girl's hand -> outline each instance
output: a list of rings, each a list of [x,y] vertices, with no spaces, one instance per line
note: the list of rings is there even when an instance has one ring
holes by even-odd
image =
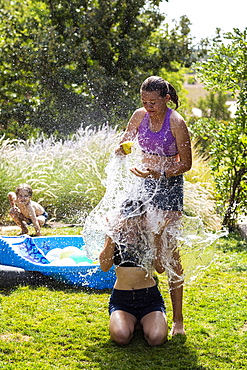
[[[152,178],[159,179],[161,176],[161,172],[159,171],[153,170],[148,168],[144,171],[142,171],[135,167],[129,170],[134,174],[139,177],[148,178]]]
[[[126,155],[126,154],[122,146],[120,145],[119,147],[115,149],[115,153],[116,155],[120,155],[121,156]]]

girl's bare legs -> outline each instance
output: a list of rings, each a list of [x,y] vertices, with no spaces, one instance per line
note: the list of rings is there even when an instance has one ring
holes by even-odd
[[[143,317],[140,322],[143,328],[144,336],[147,342],[150,346],[157,346],[162,344],[167,341],[168,329],[167,321],[166,316],[163,312],[157,311],[153,311],[155,312],[151,312]]]
[[[169,281],[170,295],[172,304],[173,314],[173,323],[171,331],[171,335],[181,334],[185,334],[183,323],[182,307],[183,295],[183,282],[184,284],[183,275],[183,269],[181,263],[179,252],[177,246],[176,239],[176,235],[180,226],[181,215],[182,216],[181,212],[169,212],[166,217],[170,220],[166,233],[167,243],[168,248],[171,252],[171,260],[169,264],[168,275]]]
[[[155,311],[148,314],[143,317],[140,322],[143,328],[144,336],[147,342],[151,346],[157,346],[163,344],[167,339],[168,329],[166,317],[164,313],[159,311]],[[110,333],[111,339],[120,345],[126,345],[130,342],[133,337],[137,320],[134,316],[128,313],[123,311],[117,310],[112,313],[110,319]]]
[[[118,310],[116,310],[111,314],[110,319],[110,325],[109,327],[111,339],[120,345],[125,345],[129,343],[133,337],[134,332],[137,321],[136,317],[129,313],[124,311]]]
[[[182,266],[180,262],[180,258],[178,250],[173,251],[173,257],[174,265],[176,266],[173,266],[176,278],[177,277],[181,277],[181,279],[177,279],[169,278],[170,297],[171,297],[173,312],[173,323],[171,331],[171,335],[181,334],[185,334],[183,323],[182,307],[183,293],[183,281],[182,277],[183,275],[183,271]]]

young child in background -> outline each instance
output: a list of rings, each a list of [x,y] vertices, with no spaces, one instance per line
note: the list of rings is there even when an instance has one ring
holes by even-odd
[[[15,192],[9,192],[8,197],[11,207],[9,214],[16,224],[21,227],[21,234],[28,234],[28,230],[27,225],[33,224],[36,232],[35,236],[41,236],[41,228],[46,222],[48,218],[48,215],[44,208],[38,203],[31,200],[33,193],[32,188],[27,184],[21,184],[16,188]]]

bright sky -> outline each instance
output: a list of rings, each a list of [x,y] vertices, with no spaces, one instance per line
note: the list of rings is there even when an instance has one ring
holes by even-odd
[[[182,15],[186,15],[192,24],[190,27],[192,36],[194,37],[194,44],[203,38],[215,36],[215,29],[220,27],[223,32],[229,32],[233,31],[233,28],[239,28],[242,32],[247,26],[247,19],[246,4],[245,0],[206,0],[169,0],[169,2],[163,1],[160,7],[163,13],[167,14],[166,22],[170,24],[174,18],[178,22]]]

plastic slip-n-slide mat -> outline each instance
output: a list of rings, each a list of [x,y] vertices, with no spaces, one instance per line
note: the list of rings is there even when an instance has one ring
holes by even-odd
[[[36,237],[31,237],[27,235],[15,236],[17,237],[0,236],[0,264],[20,268],[29,271],[37,271],[45,275],[49,275],[56,280],[70,285],[83,286],[95,289],[112,289],[116,278],[114,266],[107,272],[102,271],[98,261],[94,262],[87,257],[84,247],[84,242],[82,236],[58,236]]]

